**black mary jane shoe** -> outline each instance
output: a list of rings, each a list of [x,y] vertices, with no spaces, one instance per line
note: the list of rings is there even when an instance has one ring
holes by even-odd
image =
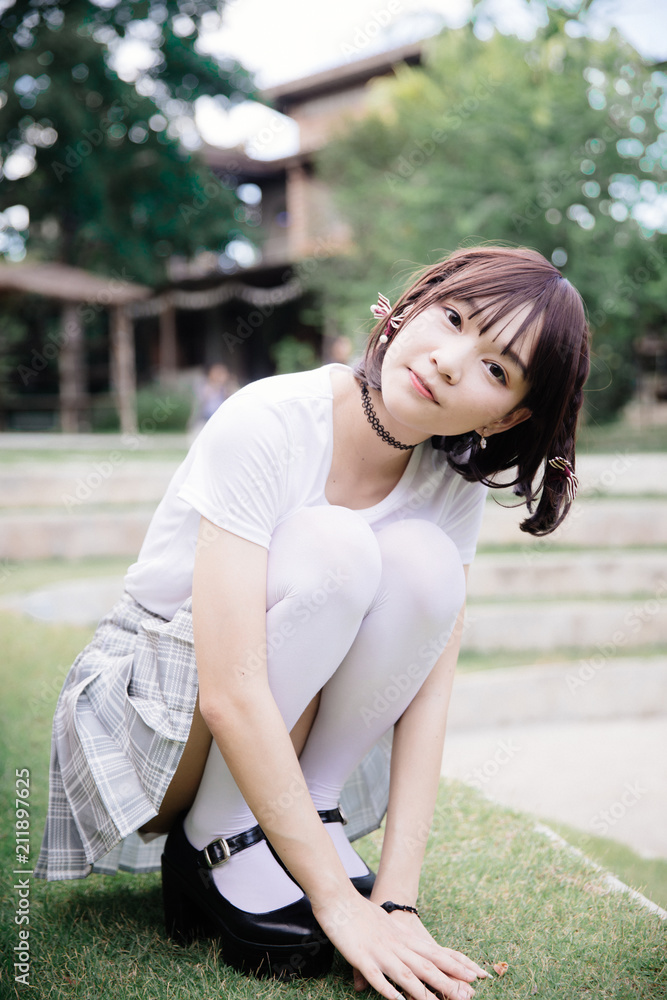
[[[370,898],[376,877],[375,873],[366,865],[367,871],[366,875],[350,877],[350,880],[359,893],[365,897]],[[347,826],[347,819],[340,805],[335,808],[327,810],[318,810],[318,814],[324,823],[339,822]]]
[[[281,979],[295,977],[313,977],[325,975],[331,967],[334,948],[315,920],[307,897],[276,910],[259,913],[250,913],[235,907],[219,892],[213,878],[213,868],[228,861],[232,855],[264,839],[264,835],[258,826],[234,837],[218,838],[201,851],[196,850],[188,841],[183,829],[183,815],[169,833],[162,858],[162,881],[166,931],[168,936],[184,945],[199,937],[211,937],[219,940],[223,961],[237,970],[263,977],[272,976]]]

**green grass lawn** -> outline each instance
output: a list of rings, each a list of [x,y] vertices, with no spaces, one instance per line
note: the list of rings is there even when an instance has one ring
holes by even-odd
[[[218,961],[214,947],[207,941],[183,948],[168,941],[163,933],[159,875],[92,876],[82,881],[46,884],[34,880],[30,885],[31,987],[15,986],[12,962],[19,928],[14,922],[18,892],[13,889],[16,852],[14,783],[16,769],[30,769],[30,859],[33,864],[40,845],[46,806],[50,719],[65,670],[93,630],[35,623],[7,613],[0,615],[1,674],[0,744],[4,777],[0,817],[0,853],[4,874],[2,895],[0,997],[8,997],[163,1000],[308,1000],[341,1000],[355,996],[349,970],[340,959],[325,980],[287,984],[254,980],[234,973]],[[443,783],[423,874],[420,905],[424,921],[442,942],[462,950],[488,968],[500,960],[510,963],[507,975],[478,984],[478,997],[605,1000],[657,1000],[667,993],[666,941],[667,923],[631,902],[627,896],[610,892],[601,875],[579,858],[556,848],[534,832],[534,818],[499,808],[462,784]],[[379,831],[362,841],[360,850],[371,865],[376,864],[382,835]],[[634,870],[633,884],[652,895],[643,870]]]
[[[112,576],[122,578],[133,560],[131,557],[98,557],[73,560],[61,559],[32,560],[23,562],[13,561],[6,561],[0,564],[0,596],[8,594],[27,592],[72,580]]]

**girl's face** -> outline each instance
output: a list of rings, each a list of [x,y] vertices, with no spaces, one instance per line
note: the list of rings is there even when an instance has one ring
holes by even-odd
[[[530,410],[520,405],[528,390],[527,368],[536,334],[530,331],[507,348],[530,308],[527,304],[480,334],[483,315],[469,318],[475,307],[466,302],[445,298],[406,322],[393,337],[385,354],[382,367],[382,399],[387,412],[405,428],[422,437],[456,435],[476,430],[488,436],[506,430],[530,417]]]

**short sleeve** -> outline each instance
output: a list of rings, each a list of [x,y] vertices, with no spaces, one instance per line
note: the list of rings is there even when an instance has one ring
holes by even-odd
[[[192,463],[177,495],[214,524],[267,548],[281,513],[286,491],[286,470],[291,452],[287,428],[277,407],[249,395],[234,395],[220,407],[203,428],[195,443]]]
[[[471,563],[475,554],[488,491],[487,487],[482,483],[465,481],[458,473],[453,473],[445,504],[443,505],[440,525],[447,533],[457,547],[464,565]]]

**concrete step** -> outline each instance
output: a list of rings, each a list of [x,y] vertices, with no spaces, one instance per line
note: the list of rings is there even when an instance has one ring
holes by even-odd
[[[54,460],[18,461],[0,466],[0,507],[27,507],[38,506],[69,509],[94,504],[159,502],[172,475],[179,463],[179,458],[160,459],[154,452],[139,460],[137,446],[129,447],[118,441],[109,443],[105,437],[88,436],[97,441],[99,452],[91,457],[83,448],[80,456],[58,458],[58,450],[54,449]],[[580,501],[617,496],[667,497],[667,455],[619,455],[582,456],[577,469],[580,480]],[[512,494],[506,491],[495,491],[501,502],[513,502]]]
[[[456,674],[448,717],[448,732],[460,730],[467,732],[477,729],[527,723],[592,720],[659,715],[667,712],[667,656],[640,658],[626,657],[600,658],[591,660],[502,668],[472,672],[460,671]]]
[[[0,516],[0,560],[31,560],[55,558],[78,559],[88,557],[127,556],[128,563],[136,559],[155,507],[151,505],[139,508],[118,505],[69,513],[58,510],[6,513]]]
[[[68,513],[89,509],[100,504],[124,504],[147,503],[157,504],[163,495],[176,467],[174,461],[165,461],[128,459],[121,451],[111,451],[106,456],[89,461],[84,460],[47,463],[42,463],[32,467],[22,462],[12,466],[0,467],[0,507],[9,509],[42,507]]]
[[[479,545],[489,547],[518,546],[528,560],[539,560],[542,555],[558,547],[593,548],[667,545],[667,499],[642,499],[601,498],[577,501],[563,524],[548,536],[534,537],[520,530],[519,525],[526,517],[525,507],[502,506],[490,498],[486,508],[479,538]],[[508,505],[513,503],[511,493],[502,501]]]
[[[667,585],[652,597],[640,600],[578,601],[516,601],[496,604],[471,601],[468,607],[462,639],[462,650],[485,654],[577,648],[596,649],[595,654],[587,662],[589,671],[597,670],[599,665],[637,648],[667,645]],[[112,577],[73,581],[41,589],[28,594],[7,595],[0,600],[0,606],[20,611],[46,621],[65,621],[77,624],[95,624],[122,593],[122,578]]]
[[[27,453],[38,452],[75,453],[97,453],[116,450],[137,451],[152,455],[156,452],[171,451],[181,451],[185,453],[189,445],[189,436],[183,433],[169,432],[159,432],[147,421],[143,429],[136,433],[82,433],[72,434],[64,433],[16,432],[8,431],[0,433],[0,452],[22,456]]]
[[[609,549],[605,551],[593,551],[551,552],[542,559],[533,559],[533,552],[516,553],[479,552],[471,566],[469,576],[469,595],[472,600],[548,597],[552,599],[571,598],[578,596],[625,596],[633,594],[654,594],[662,584],[667,588],[667,550],[654,551]]]
[[[605,659],[628,650],[655,645],[667,645],[667,582],[650,597],[633,600],[525,601],[491,604],[471,601],[468,607],[462,638],[462,648],[472,652],[491,653],[503,650],[519,651],[548,650],[563,648],[596,648]]]
[[[87,502],[65,504],[61,501],[59,507],[39,509],[36,505],[39,495],[35,493],[31,510],[13,508],[0,512],[0,559],[80,558],[87,556],[125,555],[132,559],[136,556],[155,508],[156,503],[134,504],[110,503],[106,506]],[[505,546],[517,547],[526,565],[542,565],[542,559],[560,547],[587,548],[667,546],[667,500],[648,500],[604,499],[583,502],[574,509],[562,527],[549,536],[537,539],[519,530],[518,524],[526,514],[501,507],[492,500],[488,503],[479,539],[481,549]]]

